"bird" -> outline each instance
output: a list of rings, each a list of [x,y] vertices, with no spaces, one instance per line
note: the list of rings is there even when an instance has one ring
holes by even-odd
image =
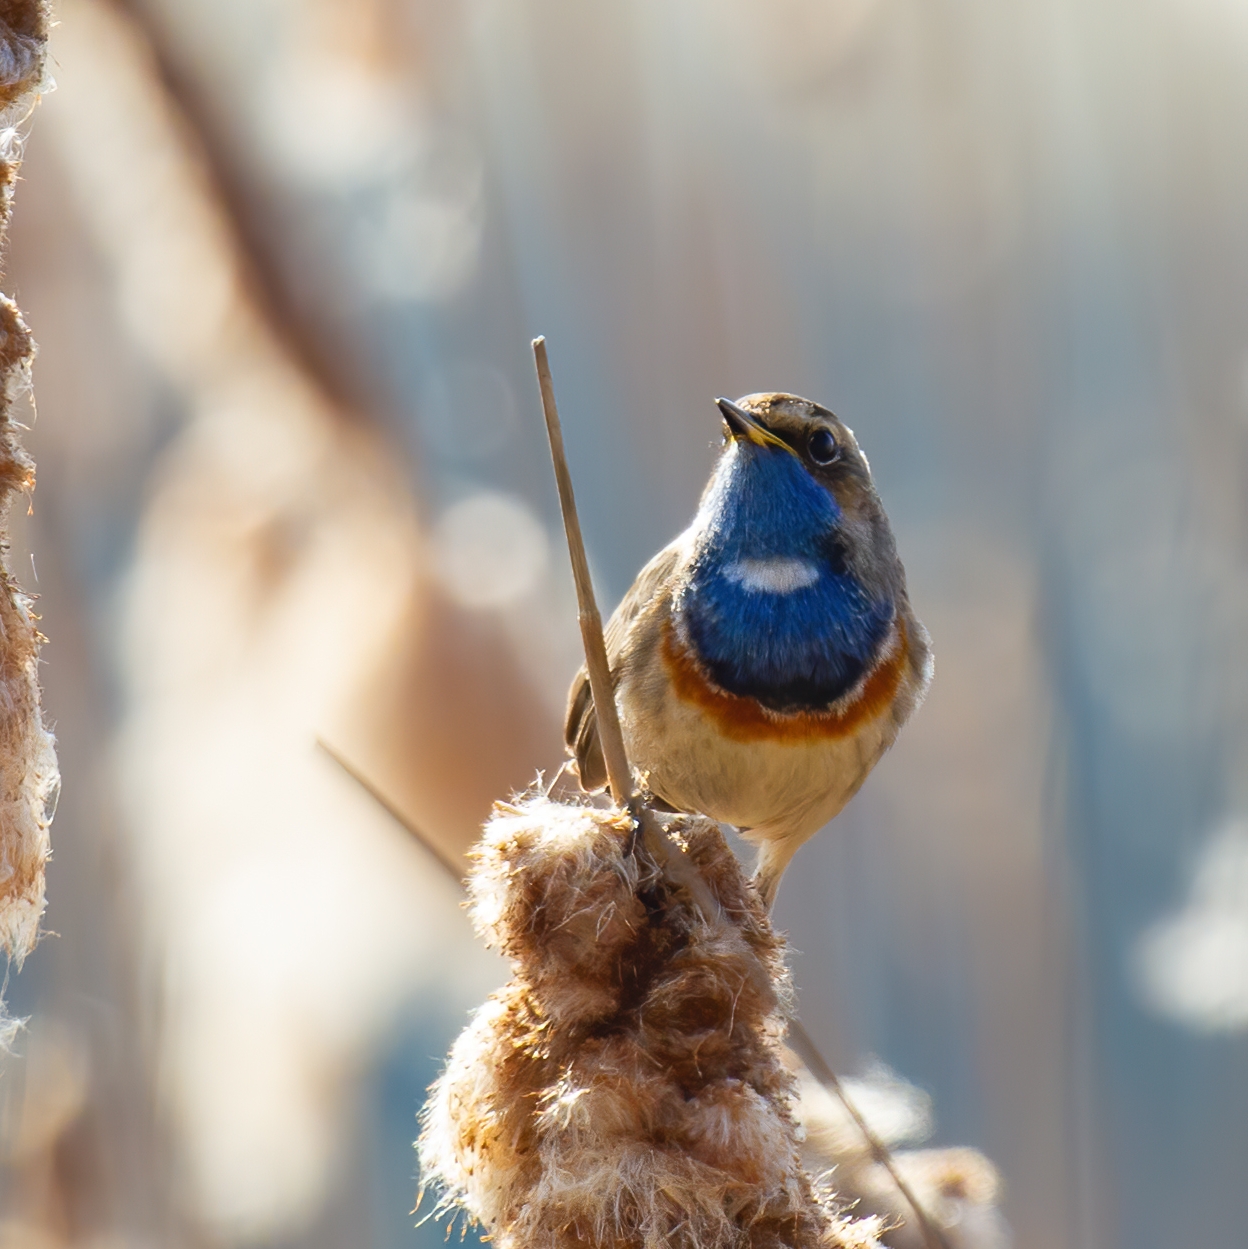
[[[643,568],[605,627],[608,661],[628,757],[656,804],[673,811],[698,812],[735,828],[758,849],[754,882],[765,905],[771,909],[781,877],[797,849],[843,809],[924,698],[933,675],[932,642],[910,605],[903,566],[867,460],[850,429],[827,408],[794,394],[761,393],[716,401],[724,424],[724,445],[691,524]],[[607,776],[587,673],[582,666],[569,690],[564,736],[583,790],[603,789]]]

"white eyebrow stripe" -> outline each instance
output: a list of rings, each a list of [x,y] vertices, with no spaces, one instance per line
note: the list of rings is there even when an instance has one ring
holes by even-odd
[[[814,584],[821,576],[817,566],[803,559],[786,557],[776,557],[767,559],[742,558],[724,568],[724,576],[730,581],[739,585],[748,592],[757,593],[787,594]]]

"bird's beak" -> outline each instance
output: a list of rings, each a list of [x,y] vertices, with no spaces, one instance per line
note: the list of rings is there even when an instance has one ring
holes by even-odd
[[[794,449],[764,426],[749,412],[730,400],[721,397],[715,400],[723,416],[730,437],[735,441],[748,441],[759,446],[775,446],[796,455]]]

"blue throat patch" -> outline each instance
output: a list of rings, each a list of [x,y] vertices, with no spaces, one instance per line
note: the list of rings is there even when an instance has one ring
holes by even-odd
[[[719,687],[781,712],[822,709],[847,692],[873,664],[895,614],[892,601],[873,601],[847,566],[839,505],[787,450],[738,444],[724,455],[701,506],[691,577],[675,609],[698,659]]]

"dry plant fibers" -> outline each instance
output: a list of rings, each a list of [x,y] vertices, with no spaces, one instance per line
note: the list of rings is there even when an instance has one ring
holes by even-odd
[[[423,1179],[441,1189],[440,1210],[462,1209],[504,1249],[619,1245],[689,1249],[797,1246],[862,1247],[877,1245],[878,1222],[848,1218],[804,1170],[792,1107],[794,1081],[784,1062],[782,1039],[789,983],[781,942],[713,821],[670,815],[660,834],[680,842],[717,908],[710,921],[685,889],[672,885],[635,837],[635,822],[626,811],[551,800],[535,792],[514,803],[497,805],[478,848],[469,884],[474,923],[484,939],[512,960],[513,979],[481,1007],[452,1050],[446,1070],[431,1091],[419,1144]]]
[[[7,521],[14,502],[34,491],[35,467],[18,439],[27,407],[35,345],[14,301],[0,294],[0,548],[6,552],[0,572],[0,947],[18,967],[35,946],[45,905],[45,865],[50,852],[48,831],[60,782],[52,738],[42,721],[37,671],[38,650],[42,640],[30,596],[22,591],[9,567]],[[0,4],[0,247],[6,235],[22,152],[21,130],[45,86],[46,41],[50,17],[47,5],[36,0]],[[10,1040],[14,1026],[5,1015],[0,1042]]]

